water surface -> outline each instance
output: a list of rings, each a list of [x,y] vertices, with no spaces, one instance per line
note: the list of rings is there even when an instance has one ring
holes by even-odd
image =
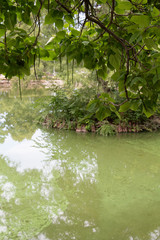
[[[120,135],[112,137],[104,137],[91,134],[80,134],[75,132],[42,128],[37,126],[34,120],[37,113],[29,103],[35,98],[25,98],[21,101],[15,97],[1,94],[0,103],[0,239],[5,240],[69,240],[73,239],[80,240],[160,240],[160,133],[147,133]]]

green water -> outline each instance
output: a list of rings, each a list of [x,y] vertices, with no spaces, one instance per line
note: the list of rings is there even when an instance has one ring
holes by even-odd
[[[9,97],[5,94],[1,94],[0,103],[0,240],[70,240],[74,239],[79,240],[160,240],[160,133],[150,133],[121,135],[113,137],[103,137],[92,134],[80,134],[72,131],[50,130],[36,126],[34,120],[36,113],[30,105],[27,97],[21,101],[13,97]],[[29,98],[31,102],[34,99]]]

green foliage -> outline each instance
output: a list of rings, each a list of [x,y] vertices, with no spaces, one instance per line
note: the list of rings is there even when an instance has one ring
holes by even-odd
[[[138,104],[145,115],[149,118],[156,110],[158,97],[160,92],[160,49],[159,45],[160,41],[160,20],[159,15],[160,9],[160,5],[158,1],[151,0],[135,1],[120,0],[110,1],[97,0],[92,3],[87,0],[83,1],[79,4],[74,0],[69,1],[63,3],[56,0],[49,1],[31,0],[27,2],[23,0],[0,0],[0,7],[0,74],[4,74],[8,78],[15,76],[22,78],[27,75],[30,75],[30,67],[35,66],[35,60],[39,58],[52,62],[58,59],[67,58],[67,66],[71,61],[75,61],[78,65],[82,64],[91,71],[96,71],[97,75],[97,80],[101,77],[104,81],[110,72],[114,73],[110,80],[114,83],[115,89],[119,91],[119,103],[112,102],[112,105],[117,104],[121,105],[120,112],[135,108],[135,100]],[[118,112],[113,108],[111,108],[109,103],[109,110],[104,111],[105,106],[97,110],[96,117],[101,120],[111,113],[109,111]],[[122,103],[126,100],[129,101],[123,105]],[[103,112],[108,112],[106,116]]]
[[[100,127],[97,129],[97,133],[104,136],[108,136],[115,135],[116,131],[115,133],[115,127],[108,123],[109,122],[104,122],[104,124]]]
[[[30,100],[28,97],[25,99],[21,101],[20,99],[12,97],[11,98],[7,97],[4,100],[1,95],[0,106],[1,104],[0,115],[0,121],[2,117],[2,122],[0,126],[0,132],[2,136],[2,138],[0,138],[0,141],[4,141],[6,136],[9,134],[11,135],[13,139],[17,141],[21,141],[26,138],[31,140],[32,135],[35,133],[36,129],[36,120],[38,113],[38,108],[36,112],[31,102],[31,100],[35,99],[35,96],[33,97],[30,96]]]
[[[87,88],[70,90],[66,88],[67,89],[63,89],[57,88],[58,89],[54,89],[54,96],[42,100],[38,100],[35,106],[39,108],[40,109],[40,113],[39,118],[41,121],[45,121],[44,120],[48,114],[52,120],[52,122],[57,122],[55,121],[61,122],[65,121],[67,123],[71,122],[78,123],[79,120],[83,118],[87,114],[87,110],[86,107],[88,103],[92,97],[95,93],[96,92],[92,89]]]

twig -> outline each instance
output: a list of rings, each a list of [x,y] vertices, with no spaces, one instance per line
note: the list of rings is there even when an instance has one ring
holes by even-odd
[[[143,49],[144,49],[145,45],[145,43],[141,48],[134,56],[135,57],[140,54]]]
[[[111,14],[110,22],[109,23],[107,27],[108,29],[110,27],[113,21],[114,12],[115,6],[115,0],[112,0]]]
[[[129,64],[130,60],[129,51],[126,52],[127,56],[127,60],[126,65],[127,63],[126,69],[126,73],[124,79],[124,87],[127,100],[129,100],[129,98],[126,84],[129,73]]]
[[[71,15],[72,11],[58,0],[56,0],[57,4],[61,6],[63,8],[69,13],[70,13]]]
[[[72,9],[72,11],[73,11],[80,8],[82,5],[84,1],[84,0],[74,6]]]
[[[85,19],[82,26],[79,37],[79,40],[81,36],[86,23],[87,19],[85,17]]]
[[[105,31],[103,31],[98,37],[93,40],[93,42],[97,41],[98,40],[104,35]]]
[[[112,102],[110,102],[108,103],[114,106],[119,107],[130,100],[127,99],[122,102],[123,103],[116,104]]]
[[[49,12],[50,4],[50,0],[48,0],[48,14]]]
[[[37,80],[38,80],[37,76],[35,63],[36,61],[36,54],[34,54],[34,72],[36,79]]]

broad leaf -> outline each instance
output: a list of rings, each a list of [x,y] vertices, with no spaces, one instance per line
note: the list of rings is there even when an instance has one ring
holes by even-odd
[[[145,15],[134,15],[136,16],[132,16],[130,20],[136,24],[140,26],[140,28],[144,28],[149,26],[150,22],[150,20],[149,16]]]
[[[125,112],[131,107],[131,103],[129,101],[120,106],[119,111],[120,112]]]
[[[119,69],[120,67],[120,60],[121,62],[120,56],[116,54],[115,55],[111,54],[113,55],[110,55],[109,60],[110,64],[116,69]]]
[[[111,115],[111,113],[110,109],[107,108],[103,106],[101,106],[96,113],[96,118],[100,121],[102,121],[106,118]]]
[[[64,21],[60,19],[56,19],[55,21],[55,25],[60,31],[62,29],[64,24],[63,22]]]
[[[150,50],[154,49],[158,49],[158,46],[152,38],[147,38],[145,39],[144,40],[145,44],[148,49]]]

